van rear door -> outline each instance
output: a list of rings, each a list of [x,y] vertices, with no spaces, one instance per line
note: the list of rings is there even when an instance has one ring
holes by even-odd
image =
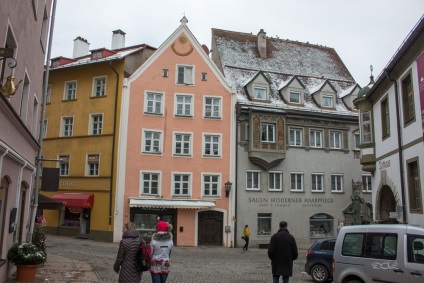
[[[409,278],[409,283],[420,283],[424,282],[424,235],[414,234],[407,234],[407,256],[405,257],[407,260],[406,265]]]

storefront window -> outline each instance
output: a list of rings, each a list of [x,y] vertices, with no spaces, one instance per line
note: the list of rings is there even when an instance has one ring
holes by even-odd
[[[271,235],[271,228],[270,230],[271,224],[271,214],[258,213],[258,235]]]
[[[76,208],[66,207],[65,210],[65,214],[64,219],[63,226],[78,227],[80,227],[80,220],[81,212],[81,208]]]
[[[333,217],[330,216],[326,214],[316,214],[311,217],[310,218],[310,237],[313,238],[317,238],[334,237],[333,223],[334,221]]]
[[[174,218],[176,219],[176,210],[174,209],[151,210],[140,208],[131,208],[130,214],[130,221],[134,222],[137,230],[139,230],[140,234],[145,240],[149,242],[151,237],[156,231],[156,224],[160,221],[164,221],[170,224],[175,225]],[[175,228],[173,231],[174,240],[176,236],[175,233]]]

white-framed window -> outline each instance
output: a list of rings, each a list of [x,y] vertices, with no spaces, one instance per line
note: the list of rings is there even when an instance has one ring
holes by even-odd
[[[312,180],[311,181],[311,191],[314,192],[323,192],[324,190],[324,174],[320,173],[312,173],[311,176]]]
[[[211,174],[205,173],[203,174],[202,175],[202,180],[203,196],[208,197],[219,197],[220,195],[221,189],[220,191],[221,185],[221,176],[218,174]]]
[[[98,97],[105,96],[106,84],[106,77],[104,76],[102,77],[100,77],[94,78],[93,83],[93,95],[94,97]]]
[[[202,81],[206,81],[207,79],[207,73],[203,72],[201,74],[201,79]]]
[[[193,109],[192,111],[193,103],[193,96],[191,95],[185,95],[177,94],[175,97],[175,115],[178,116],[189,116],[189,117],[193,116]]]
[[[361,141],[360,139],[360,135],[359,133],[355,133],[354,135],[355,149],[356,150],[360,150]]]
[[[322,95],[322,106],[324,107],[333,108],[334,106],[334,99],[333,95]]]
[[[164,77],[168,77],[169,75],[169,70],[167,69],[163,69],[162,76]]]
[[[289,94],[289,102],[291,103],[300,104],[301,102],[301,92],[299,91],[293,91],[291,90]]]
[[[88,154],[87,157],[87,176],[99,176],[99,154]]]
[[[158,195],[161,183],[161,174],[158,172],[148,172],[140,171],[140,196],[143,195]]]
[[[268,182],[268,187],[269,191],[282,191],[283,189],[282,182],[283,174],[282,172],[274,171],[270,171],[268,177],[269,175]]]
[[[203,136],[204,140],[203,155],[209,157],[220,157],[221,155],[221,136],[217,134],[204,134]]]
[[[331,188],[332,192],[343,192],[343,175],[341,174],[334,174],[332,175],[331,176]]]
[[[62,161],[58,162],[59,172],[60,176],[69,176],[69,168],[70,162],[69,164],[70,158],[70,156],[66,154],[67,155],[59,155],[58,158],[59,159]]]
[[[310,130],[310,147],[318,148],[322,148],[322,130],[318,130],[312,129],[314,130]]]
[[[90,117],[90,134],[93,135],[100,135],[102,134],[103,118],[103,114],[91,114]]]
[[[163,97],[164,97],[163,93],[153,92],[149,92],[149,91],[145,93],[145,104],[144,102],[145,107],[144,111],[145,113],[154,114],[162,114],[163,112]]]
[[[48,121],[46,118],[43,122],[42,127],[42,136],[44,140],[47,136]]]
[[[264,87],[255,86],[254,89],[254,94],[253,92],[254,99],[259,100],[266,100],[267,98],[267,89],[268,88]]]
[[[272,221],[271,220],[272,214],[268,213],[258,213],[258,235],[262,236],[263,235],[271,235],[271,225]]]
[[[275,124],[267,123],[262,123],[262,131],[261,138],[262,142],[266,142],[273,143],[275,142]]]
[[[365,174],[363,174],[362,177],[363,192],[372,192],[372,186],[371,175]]]
[[[173,181],[172,179],[173,191],[173,196],[189,196],[191,192],[191,174],[189,173],[173,173],[172,175]]]
[[[183,156],[189,156],[193,153],[191,151],[192,145],[191,147],[192,139],[192,134],[190,133],[174,133],[174,152],[173,150],[174,155]]]
[[[162,151],[162,132],[160,131],[147,130],[143,130],[143,139],[142,152],[147,153],[161,153]]]
[[[371,112],[370,111],[362,113],[362,136],[362,142],[364,143],[368,143],[372,142],[372,131],[371,116]]]
[[[389,104],[388,97],[385,97],[381,102],[381,119],[382,137],[384,138],[390,135],[390,117]]]
[[[204,100],[204,107],[205,105],[204,112],[204,117],[207,118],[221,118],[221,98],[219,97],[205,97]]]
[[[48,85],[47,90],[46,99],[46,103],[50,103],[51,101],[51,97],[52,85]]]
[[[98,50],[100,51],[93,51],[91,56],[93,60],[100,59],[103,57],[103,53],[102,50]]]
[[[64,100],[72,100],[76,99],[77,82],[75,81],[70,81],[65,83],[65,93]]]
[[[303,129],[299,128],[290,128],[289,133],[289,145],[292,146],[302,146],[303,140]]]
[[[177,65],[177,79],[176,83],[178,84],[189,85],[193,85],[194,83],[194,66],[188,65]]]
[[[73,135],[73,123],[74,121],[73,117],[62,117],[62,131],[61,136],[64,137],[69,137]]]
[[[246,174],[246,189],[249,190],[260,190],[260,171],[247,171]]]
[[[341,149],[341,132],[337,131],[330,131],[329,134],[329,138],[330,148],[335,149]]]
[[[290,172],[290,182],[291,180],[290,189],[292,191],[299,192],[303,192],[303,173],[296,172],[292,172],[291,174]]]

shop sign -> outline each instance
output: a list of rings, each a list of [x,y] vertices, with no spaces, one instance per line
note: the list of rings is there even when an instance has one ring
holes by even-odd
[[[334,198],[317,198],[299,197],[295,198],[283,197],[249,197],[248,202],[257,204],[261,207],[289,207],[295,204],[299,204],[303,207],[323,207],[323,205],[330,205],[334,203]]]

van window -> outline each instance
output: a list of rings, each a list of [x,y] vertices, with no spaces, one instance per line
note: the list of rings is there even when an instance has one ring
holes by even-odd
[[[397,252],[397,234],[381,233],[368,233],[366,238],[365,253],[365,257],[370,258],[393,260],[397,259],[396,258]]]
[[[349,233],[345,235],[342,246],[342,255],[347,256],[359,257],[363,257],[363,248],[364,244],[365,234],[359,233]]]
[[[407,246],[408,252],[408,262],[423,264],[424,264],[424,238],[423,236],[413,235],[408,235],[408,248]]]

